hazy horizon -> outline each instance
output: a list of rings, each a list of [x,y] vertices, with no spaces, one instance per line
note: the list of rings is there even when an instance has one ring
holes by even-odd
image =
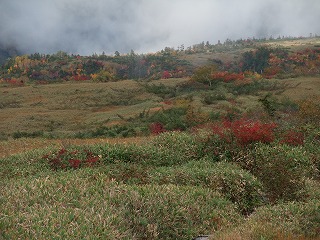
[[[85,55],[104,52],[109,53],[119,52],[127,54],[131,49],[137,52],[154,52],[167,47],[189,46],[204,41],[215,43],[219,40],[224,41],[228,39],[275,37],[281,36],[307,36],[320,33],[320,0],[285,0],[281,1],[271,0],[170,0],[93,0],[89,1],[79,0],[31,0],[27,1],[17,0],[1,0],[0,5],[0,44],[4,46],[15,45],[22,53],[53,53],[60,50],[70,53]]]

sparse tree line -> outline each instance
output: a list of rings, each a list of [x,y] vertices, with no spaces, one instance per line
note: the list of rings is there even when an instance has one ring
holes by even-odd
[[[181,58],[182,54],[187,54],[190,49],[185,50],[183,45],[176,50],[172,48],[167,48],[155,54],[137,54],[132,50],[130,53],[121,55],[117,50],[113,56],[109,56],[104,53],[100,55],[94,54],[90,56],[70,55],[64,52],[60,51],[54,54],[41,54],[37,53],[29,55],[18,56],[14,58],[10,58],[5,64],[0,67],[0,81],[15,85],[22,85],[28,81],[33,81],[37,83],[47,83],[59,81],[77,81],[92,80],[102,82],[123,80],[124,79],[149,79],[193,77],[192,78],[202,82],[207,82],[210,86],[214,80],[222,80],[227,82],[237,80],[244,80],[246,76],[262,77],[267,79],[272,78],[285,78],[306,75],[312,76],[320,74],[320,48],[316,46],[296,52],[289,52],[288,49],[279,47],[273,48],[266,46],[258,46],[241,54],[238,58],[228,62],[223,62],[218,59],[214,59],[205,66],[197,69],[189,62]],[[233,41],[229,40],[219,45],[230,46],[241,43],[244,44],[258,42],[260,40],[250,40]],[[208,49],[214,46],[204,42],[198,45],[194,45],[193,49]]]
[[[35,81],[41,83],[48,83],[54,81],[68,81],[72,80],[77,81],[89,80],[102,81],[114,81],[126,79],[155,79],[175,77],[184,77],[192,74],[192,68],[188,62],[180,59],[167,52],[155,54],[139,55],[132,52],[125,55],[115,54],[115,56],[108,56],[104,54],[100,55],[87,56],[87,57],[76,55],[69,55],[63,52],[59,52],[51,55],[46,55],[37,53],[29,55],[18,56],[10,59],[1,67],[1,73],[0,80],[14,83],[19,83],[27,81]]]

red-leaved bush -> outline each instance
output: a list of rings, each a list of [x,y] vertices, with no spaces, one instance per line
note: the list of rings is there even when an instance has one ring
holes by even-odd
[[[83,81],[90,80],[90,77],[86,75],[73,75],[71,78],[71,80],[78,81]]]
[[[94,154],[90,151],[85,149],[83,150],[78,150],[68,151],[67,149],[63,148],[58,151],[58,152],[45,155],[42,158],[49,162],[50,166],[55,170],[62,169],[76,169],[82,167],[86,167],[93,166],[99,162],[100,158],[100,157]]]
[[[276,124],[274,123],[262,123],[261,121],[257,120],[254,121],[245,119],[241,118],[243,119],[240,119],[230,123],[230,128],[237,141],[240,145],[247,145],[254,142],[260,142],[269,143],[274,141],[274,129],[276,128]]]
[[[161,133],[166,132],[166,129],[165,129],[163,124],[158,122],[150,124],[149,128],[151,133],[151,134],[156,135],[157,135]]]
[[[243,80],[244,78],[244,73],[230,73],[226,71],[222,72],[216,72],[211,75],[211,78],[214,80],[222,81],[227,82],[232,82],[236,80]]]
[[[164,71],[162,74],[162,78],[165,79],[167,79],[171,77],[172,76],[170,72],[168,71]]]
[[[303,133],[292,130],[290,130],[286,132],[282,135],[282,138],[281,143],[290,145],[294,146],[303,145],[304,143],[304,135]]]
[[[226,120],[221,123],[222,124],[214,125],[212,128],[213,133],[217,135],[222,139],[226,140],[228,142],[235,140],[238,144],[243,146],[252,143],[257,142],[261,142],[268,143],[273,142],[275,137],[274,132],[276,125],[275,123],[264,123],[258,120],[251,120],[244,118],[242,118],[234,121]]]
[[[23,86],[24,84],[25,83],[21,80],[13,79],[8,79],[6,80],[5,81],[5,82],[13,86]]]

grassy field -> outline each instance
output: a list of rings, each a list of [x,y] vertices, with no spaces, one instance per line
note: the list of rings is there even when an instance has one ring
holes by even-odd
[[[317,142],[309,142],[302,146],[293,147],[285,145],[254,144],[246,148],[230,145],[215,138],[208,141],[206,136],[183,133],[165,133],[147,141],[142,141],[138,144],[131,139],[130,143],[108,143],[96,141],[93,145],[75,145],[83,142],[44,142],[34,147],[39,149],[27,151],[2,158],[0,162],[2,185],[0,192],[0,235],[2,239],[46,239],[50,238],[61,239],[115,239],[190,239],[198,235],[209,234],[216,239],[317,239],[319,233],[320,213],[318,170],[320,158]],[[59,167],[54,170],[51,159],[68,159],[73,153],[88,159],[88,152],[98,160],[94,165],[84,165],[76,169],[72,167],[64,170]],[[225,152],[220,150],[220,155],[213,157],[212,152],[225,147]],[[28,140],[22,138],[17,144],[28,144]],[[280,164],[270,168],[276,159]],[[297,159],[292,163],[292,155]],[[275,176],[270,179],[262,176]]]
[[[84,129],[91,130],[104,126],[110,126],[125,123],[128,118],[135,118],[145,111],[151,113],[171,107],[165,101],[173,102],[177,99],[192,99],[187,104],[207,112],[222,112],[233,107],[238,108],[242,111],[248,111],[260,106],[258,99],[267,94],[265,90],[257,91],[253,90],[251,94],[234,95],[224,87],[207,91],[177,92],[179,84],[186,83],[188,79],[169,79],[150,82],[146,83],[151,86],[158,85],[166,87],[172,90],[176,96],[169,97],[147,91],[144,84],[134,81],[126,81],[103,83],[71,83],[40,85],[29,85],[21,87],[0,86],[1,117],[0,132],[4,138],[20,132],[35,133],[41,131],[49,135],[61,137],[69,136]],[[276,80],[268,80],[275,82],[280,86],[280,90],[276,88],[271,92],[278,98],[288,97],[292,100],[297,101],[313,96],[320,96],[320,78],[300,78]],[[222,94],[222,100],[218,98],[208,105],[203,103],[203,97],[209,95]]]
[[[0,87],[1,91],[0,99],[1,105],[1,119],[0,132],[10,135],[15,132],[20,131],[33,132],[40,131],[66,133],[79,131],[82,129],[91,129],[108,124],[114,124],[122,120],[121,115],[127,118],[134,117],[145,110],[154,109],[163,106],[162,99],[153,94],[146,92],[145,87],[141,84],[135,81],[125,81],[106,83],[71,83],[40,85],[29,85],[21,87],[9,87],[5,85]],[[171,79],[166,81],[160,80],[156,84],[165,84],[170,87],[187,80],[183,79]]]
[[[201,235],[209,235],[211,239],[244,239],[301,240],[320,239],[320,104],[320,76],[300,77],[284,79],[245,79],[241,82],[218,82],[210,86],[196,83],[188,78],[175,78],[155,80],[129,80],[105,83],[88,81],[44,84],[28,83],[23,86],[13,86],[4,82],[0,83],[0,239],[192,239]],[[196,66],[200,66],[217,57],[226,61],[238,56],[247,49],[237,49],[229,52],[185,54],[184,58]],[[297,41],[272,41],[267,44],[289,47],[292,51],[318,44],[304,39]]]

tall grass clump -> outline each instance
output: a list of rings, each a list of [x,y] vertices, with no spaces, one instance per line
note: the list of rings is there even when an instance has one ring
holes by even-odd
[[[313,178],[317,172],[317,170],[310,157],[302,146],[298,147],[293,147],[289,145],[268,145],[259,143],[255,145],[255,148],[249,151],[247,155],[240,157],[237,161],[243,168],[247,169],[260,179],[267,190],[268,196],[271,202],[274,202],[278,200],[297,200],[302,198],[305,187],[305,180],[308,178]]]
[[[4,181],[7,179],[13,179],[26,177],[30,176],[34,176],[50,174],[51,170],[48,162],[41,160],[42,156],[52,149],[50,148],[44,149],[27,151],[23,153],[14,155],[0,159],[0,178]]]
[[[198,144],[195,139],[191,134],[184,132],[166,132],[159,135],[150,142],[150,146],[151,146],[161,152],[172,155],[176,164],[185,163],[191,160],[198,159],[199,157],[198,148]]]
[[[208,188],[213,191],[217,191],[231,201],[236,204],[241,213],[246,215],[254,211],[258,207],[265,204],[265,194],[261,183],[257,178],[247,171],[244,170],[235,164],[223,162],[212,162],[209,158],[196,161],[191,161],[181,166],[167,167],[160,167],[148,172],[148,181],[155,184],[174,184],[184,186],[196,186]]]
[[[113,180],[106,175],[87,168],[74,171],[57,172],[51,175],[39,177],[31,177],[5,182],[0,189],[0,235],[1,239],[50,239],[54,238],[61,239],[174,239],[191,239],[192,237],[221,230],[239,222],[240,217],[234,204],[224,198],[219,194],[208,189],[190,186],[180,187],[173,185],[165,185],[161,186],[153,185],[138,186],[121,184]]]
[[[105,165],[117,163],[129,163],[156,166],[171,166],[185,163],[192,160],[199,158],[198,154],[199,148],[193,136],[187,133],[175,132],[165,132],[155,137],[148,143],[143,145],[129,144],[108,144],[89,146],[72,146],[66,149],[63,148],[55,150],[43,155],[42,159],[47,161],[51,166],[56,165],[59,169],[68,168],[78,168],[89,165],[91,166],[97,163],[105,164]]]
[[[288,240],[295,239],[304,240],[319,239],[320,219],[320,205],[319,201],[309,201],[307,202],[295,202],[283,203],[272,206],[268,205],[260,208],[238,227],[213,234],[213,239],[221,240],[224,239],[245,239],[252,240],[259,239]]]

